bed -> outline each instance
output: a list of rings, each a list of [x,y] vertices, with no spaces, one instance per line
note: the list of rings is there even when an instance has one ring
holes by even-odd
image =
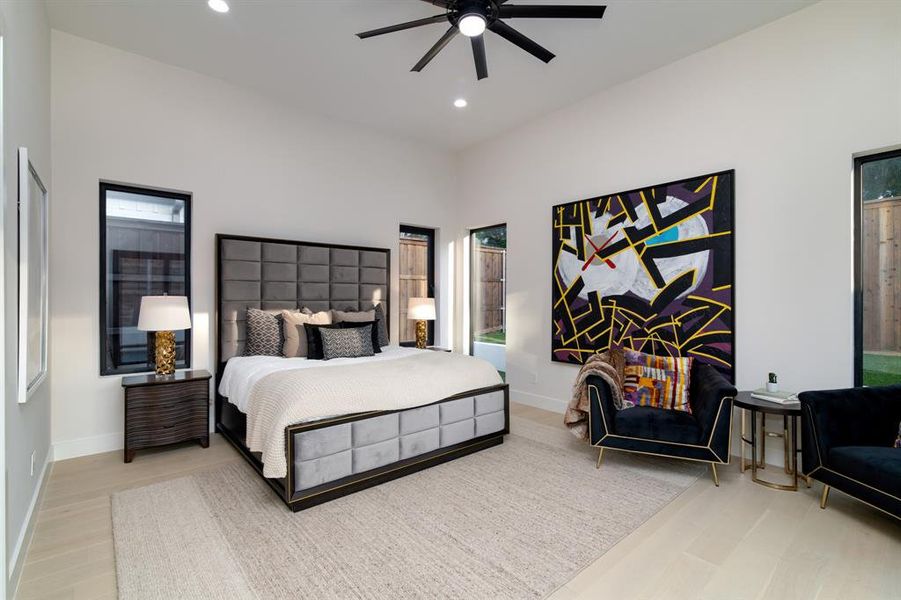
[[[502,443],[509,430],[509,389],[488,364],[468,356],[387,345],[374,357],[324,360],[244,355],[245,317],[248,308],[267,310],[369,310],[380,303],[387,321],[390,317],[390,250],[375,248],[217,234],[217,352],[215,426],[291,509],[296,511]]]

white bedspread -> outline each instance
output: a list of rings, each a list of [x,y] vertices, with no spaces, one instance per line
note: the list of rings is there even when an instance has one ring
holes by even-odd
[[[247,445],[250,450],[261,452],[266,477],[285,477],[287,469],[284,430],[289,425],[339,415],[378,410],[396,410],[428,404],[462,392],[502,383],[500,377],[492,365],[480,359],[460,354],[417,350],[412,348],[386,347],[381,354],[366,358],[318,361],[301,358],[288,359],[275,357],[237,357],[229,359],[218,391],[247,415]]]

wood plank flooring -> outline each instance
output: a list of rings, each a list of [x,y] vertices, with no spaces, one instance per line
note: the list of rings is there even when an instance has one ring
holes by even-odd
[[[794,493],[771,490],[750,482],[750,474],[740,475],[736,462],[720,469],[721,487],[714,487],[709,477],[702,477],[684,493],[554,593],[551,600],[620,598],[625,599],[746,599],[777,600],[888,599],[901,597],[901,523],[833,490],[827,510],[818,509],[819,485]],[[220,436],[212,436],[209,450],[192,443],[170,449],[139,452],[133,464],[123,464],[120,451],[54,463],[52,467],[16,598],[23,599],[116,599],[116,581],[109,497],[118,491],[174,478],[242,459]],[[513,403],[513,414],[546,425],[561,427],[561,415]],[[616,453],[607,452],[604,462],[620,460]]]

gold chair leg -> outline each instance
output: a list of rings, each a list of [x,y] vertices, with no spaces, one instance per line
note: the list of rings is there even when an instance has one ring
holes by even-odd
[[[598,459],[597,458],[596,468],[600,468],[602,460],[604,449],[602,446],[599,450]]]
[[[821,510],[826,508],[826,506],[828,497],[830,489],[830,485],[824,485],[823,491],[821,496],[820,505]]]
[[[712,477],[716,487],[719,487],[719,483],[718,476],[716,468],[716,466],[714,463],[710,463],[710,465]]]

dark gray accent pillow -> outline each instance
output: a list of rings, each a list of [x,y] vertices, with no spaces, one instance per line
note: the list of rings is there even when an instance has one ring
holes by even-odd
[[[375,316],[377,324],[379,346],[388,346],[390,341],[387,324],[384,311],[381,304],[377,304],[374,308],[375,312]]]
[[[377,321],[360,322],[350,321],[344,321],[337,324],[338,327],[347,329],[352,328],[369,327],[371,331],[372,343],[374,353],[382,353],[379,343]]]
[[[341,324],[330,324],[320,325],[305,323],[304,325],[307,341],[307,359],[322,360],[323,356],[322,338],[320,333],[320,329],[327,328],[332,328],[336,329],[341,327]]]
[[[246,338],[244,350],[244,356],[282,356],[284,340],[283,339],[282,324],[280,315],[249,307],[246,312]]]
[[[372,341],[372,325],[361,327],[333,329],[329,328],[320,328],[319,332],[322,340],[323,360],[328,360],[336,358],[352,358],[373,356],[374,352]]]

